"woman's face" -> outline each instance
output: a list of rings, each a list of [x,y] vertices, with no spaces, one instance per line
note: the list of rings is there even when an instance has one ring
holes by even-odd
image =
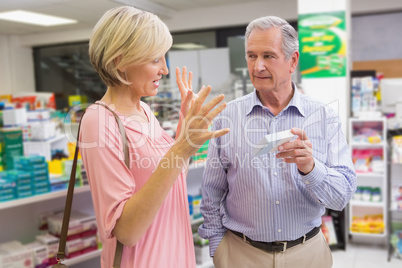
[[[166,64],[166,60],[164,55],[147,63],[142,64],[138,65],[132,65],[127,67],[125,71],[126,73],[126,77],[122,76],[132,84],[128,86],[134,90],[135,90],[135,94],[141,97],[151,96],[155,96],[158,92],[159,82],[163,75],[167,75],[169,71]]]

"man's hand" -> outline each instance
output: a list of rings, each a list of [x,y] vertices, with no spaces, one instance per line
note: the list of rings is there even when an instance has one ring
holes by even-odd
[[[278,148],[279,152],[276,156],[278,158],[282,158],[284,162],[289,163],[295,163],[297,166],[299,171],[307,175],[309,173],[313,170],[315,164],[314,162],[312,145],[307,136],[304,130],[296,128],[292,128],[291,132],[299,137],[295,140],[285,143]]]

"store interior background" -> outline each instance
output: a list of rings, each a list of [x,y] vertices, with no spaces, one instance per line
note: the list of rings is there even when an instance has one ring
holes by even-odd
[[[154,12],[167,24],[173,35],[174,45],[168,55],[170,68],[185,65],[197,74],[201,73],[209,78],[201,77],[193,81],[200,84],[213,84],[213,94],[225,93],[227,100],[236,98],[253,89],[247,77],[243,38],[245,26],[255,18],[268,15],[276,15],[289,21],[293,26],[297,27],[298,9],[298,0],[277,0],[255,1],[231,0],[163,0],[142,1],[118,0],[6,0],[0,2],[0,12],[19,9],[74,19],[79,23],[61,26],[43,27],[0,20],[0,95],[10,94],[15,96],[32,92],[53,92],[56,97],[57,108],[69,108],[68,95],[86,95],[91,103],[102,96],[106,88],[90,66],[87,53],[87,42],[93,27],[106,10],[121,5],[135,3],[140,8]],[[348,61],[350,71],[365,70],[376,71],[384,74],[384,78],[402,78],[402,37],[401,33],[402,19],[402,0],[350,0],[350,12],[352,17],[350,23],[349,57]],[[62,207],[65,198],[61,196],[51,201],[41,201],[29,206],[13,206],[2,210],[1,237],[0,243],[23,237],[32,237],[36,234],[29,224],[38,212]],[[178,90],[175,85],[174,72],[170,71],[174,79],[165,78],[160,88],[161,97],[177,97]],[[350,107],[351,87],[339,88],[346,96],[347,118],[342,118],[343,129],[349,140],[350,125],[349,118],[352,114]],[[383,239],[362,239],[362,243],[383,245],[385,249],[382,257],[384,261],[399,262],[389,253],[388,236]],[[189,192],[198,192],[199,186],[198,182],[203,169],[197,169],[189,173]],[[87,204],[83,208],[84,212],[92,213],[90,195],[79,194],[74,204]],[[97,259],[84,262],[72,263],[75,267],[97,267]],[[325,83],[322,84],[323,90],[313,97],[325,99]],[[299,73],[295,73],[293,78],[294,82],[302,82]],[[347,243],[360,239],[349,237],[346,229]],[[160,104],[164,101],[148,99],[149,103]],[[15,221],[21,222],[21,226],[15,226]],[[398,166],[392,173],[402,169]],[[345,212],[346,223],[349,215]],[[307,94],[309,88],[304,88]],[[8,228],[11,232],[5,233]]]

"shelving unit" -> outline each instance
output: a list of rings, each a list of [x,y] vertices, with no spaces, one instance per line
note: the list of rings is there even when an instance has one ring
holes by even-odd
[[[59,210],[64,208],[65,198],[68,190],[62,190],[60,191],[52,192],[25,198],[18,199],[4,202],[0,202],[0,209],[2,226],[6,226],[8,232],[2,232],[2,236],[0,242],[4,242],[12,240],[18,240],[24,243],[32,242],[40,232],[35,226],[38,219],[38,215],[44,212]],[[74,188],[73,210],[75,209],[93,215],[93,208],[89,185]],[[63,262],[70,267],[86,267],[91,268],[99,267],[99,258],[102,250],[97,250],[71,259],[67,259]],[[200,191],[202,174],[205,166],[205,163],[194,163],[189,166],[187,185],[188,184],[189,191]],[[197,265],[197,268],[206,268],[213,267],[213,263],[211,258],[211,262],[205,263],[201,265]],[[198,224],[202,222],[204,218],[199,218],[191,222],[192,225]],[[49,143],[56,143],[64,139],[60,138],[46,142]]]
[[[354,160],[357,173],[357,187],[364,187],[369,190],[375,188],[380,189],[381,198],[377,201],[373,200],[356,200],[357,195],[349,202],[349,234],[352,238],[352,240],[373,243],[385,244],[387,236],[388,212],[387,205],[388,191],[386,162],[388,158],[387,154],[386,129],[386,118],[370,119],[359,119],[351,118],[349,121],[349,140],[351,153]],[[382,215],[382,219],[384,224],[384,232],[378,233],[372,229],[361,232],[352,231],[351,228],[354,217],[366,217],[369,215]],[[376,132],[380,135],[376,138],[364,140],[362,133]],[[376,159],[376,166],[375,170],[371,170],[370,164],[365,165],[365,159],[373,159],[374,156]],[[367,168],[367,170],[361,169]],[[363,195],[367,195],[365,192]]]
[[[400,128],[395,129],[389,126],[387,133],[387,138],[390,149],[388,151],[388,155],[389,159],[387,167],[388,173],[388,187],[389,191],[387,203],[387,206],[389,210],[388,217],[388,225],[387,227],[389,231],[387,236],[388,254],[388,261],[391,261],[391,259],[395,258],[394,252],[394,248],[391,244],[391,237],[394,230],[392,228],[392,222],[397,222],[402,223],[402,210],[396,209],[392,206],[393,198],[391,189],[393,184],[402,185],[402,163],[393,163],[392,156],[392,151],[391,144],[393,136],[402,135],[402,129]],[[400,259],[401,263],[402,266],[402,259]]]
[[[102,250],[100,249],[95,251],[93,251],[70,259],[66,259],[62,262],[66,265],[69,266],[80,264],[86,261],[95,259],[100,257]]]
[[[44,156],[46,159],[46,161],[50,161],[52,157],[52,150],[59,150],[65,152],[67,155],[68,151],[68,141],[66,135],[60,135],[46,141],[27,141],[23,142],[24,152],[25,155],[34,154],[38,154]]]
[[[44,201],[47,201],[61,197],[65,197],[67,194],[67,190],[62,190],[60,191],[52,192],[34,196],[23,198],[5,202],[0,202],[0,211],[2,210],[20,206],[23,206]],[[84,185],[86,186],[76,187],[74,190],[74,194],[77,194],[90,191],[89,185]]]

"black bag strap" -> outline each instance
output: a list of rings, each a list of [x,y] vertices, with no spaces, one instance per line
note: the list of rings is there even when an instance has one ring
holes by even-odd
[[[57,254],[57,258],[58,264],[64,259],[65,255],[65,249],[67,238],[68,228],[70,219],[72,204],[75,181],[76,174],[77,160],[79,149],[79,140],[82,118],[86,112],[84,111],[79,124],[73,163],[70,178],[67,194],[62,225],[60,236],[59,247]],[[127,139],[124,126],[116,113],[107,106],[101,103],[94,103],[104,107],[111,112],[114,116],[119,128],[120,133],[122,137],[124,157],[125,165],[130,169],[130,164],[129,151]],[[113,268],[120,268],[123,250],[123,244],[117,240],[114,260],[113,264]]]

